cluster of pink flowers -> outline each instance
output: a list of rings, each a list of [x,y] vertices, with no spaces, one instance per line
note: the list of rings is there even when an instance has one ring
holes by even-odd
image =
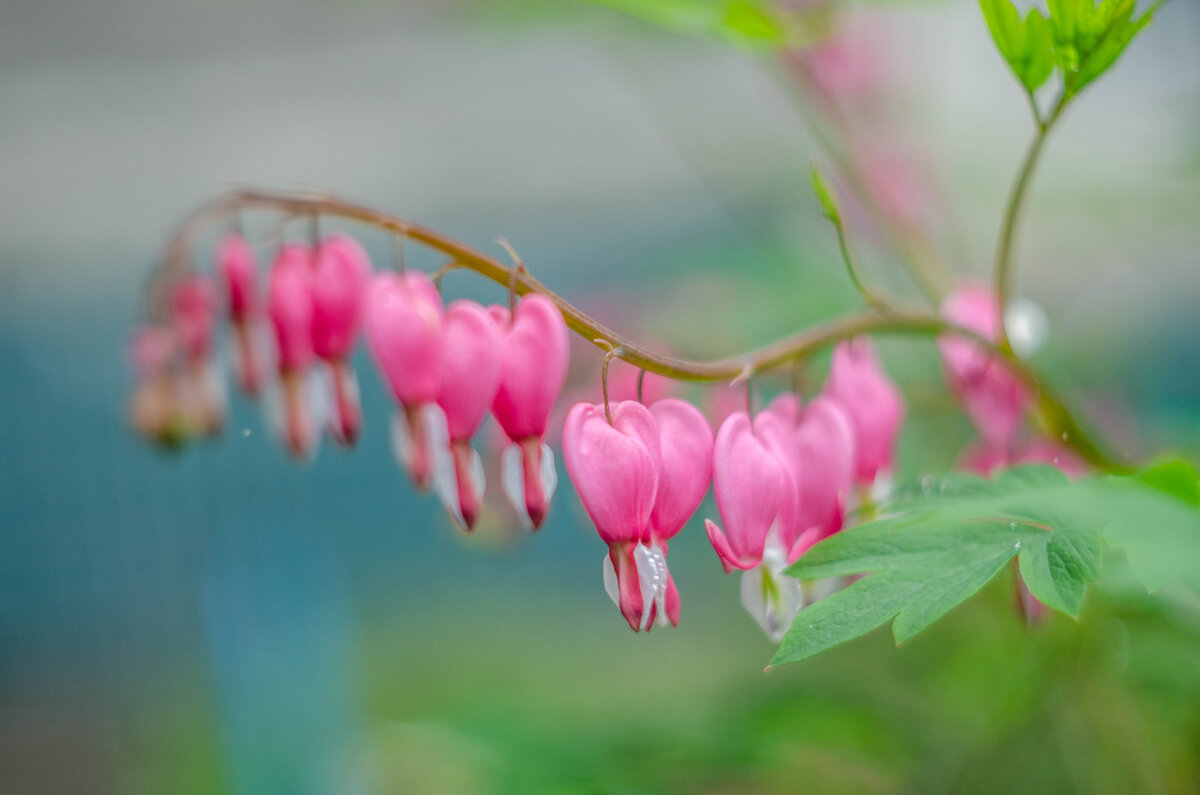
[[[581,403],[570,409],[563,432],[564,460],[585,508],[610,550],[604,565],[606,587],[633,630],[679,622],[679,595],[666,563],[667,544],[696,510],[712,484],[723,529],[711,520],[705,521],[708,537],[726,571],[743,570],[742,597],[747,608],[772,638],[779,639],[805,601],[820,592],[782,575],[782,570],[816,543],[842,529],[850,502],[891,472],[895,440],[905,413],[903,398],[882,369],[868,339],[845,342],[836,347],[825,391],[805,406],[794,392],[782,393],[753,418],[744,410],[726,416],[715,437],[701,412],[682,400],[667,397],[646,407],[632,400],[608,406]]]
[[[479,515],[484,487],[482,461],[470,443],[489,410],[508,438],[501,455],[503,488],[523,522],[534,529],[543,523],[557,481],[553,454],[544,442],[550,417],[566,377],[568,333],[560,310],[543,295],[528,295],[516,302],[514,310],[458,299],[445,308],[439,291],[423,273],[374,272],[367,253],[355,239],[337,233],[314,248],[294,241],[281,246],[269,269],[265,297],[260,293],[254,251],[241,235],[229,233],[218,246],[215,267],[231,329],[237,382],[249,397],[265,392],[283,443],[292,455],[303,460],[314,454],[322,424],[337,443],[352,446],[363,429],[357,381],[349,361],[361,334],[397,406],[390,436],[398,458],[420,489],[434,489],[457,524],[471,530]],[[133,356],[139,383],[132,406],[135,428],[155,438],[173,441],[200,431],[216,432],[224,413],[212,358],[218,292],[208,278],[194,273],[174,284],[167,323],[143,326],[133,337]],[[261,340],[268,327],[270,345]]]
[[[527,528],[541,527],[557,484],[555,460],[545,438],[568,371],[568,332],[560,308],[543,294],[528,294],[508,307],[457,300],[444,307],[440,291],[423,272],[374,272],[367,254],[354,238],[335,233],[313,247],[291,241],[281,246],[269,268],[265,293],[260,292],[254,251],[240,235],[231,232],[219,243],[214,270],[219,284],[194,273],[176,282],[169,297],[167,323],[142,327],[132,342],[139,383],[134,402],[134,424],[159,439],[219,429],[225,407],[214,359],[216,318],[222,303],[232,331],[236,381],[247,395],[266,394],[284,445],[298,459],[313,456],[322,428],[340,445],[353,445],[364,424],[351,357],[361,335],[397,408],[391,424],[392,449],[418,488],[435,492],[457,526],[469,531],[480,516],[485,485],[483,459],[471,443],[489,411],[506,438],[500,453],[502,490]],[[608,548],[603,569],[605,587],[632,630],[679,623],[680,596],[667,564],[668,545],[696,512],[712,484],[719,520],[705,519],[707,537],[726,572],[742,571],[742,602],[771,638],[780,639],[799,609],[841,583],[802,583],[782,573],[816,543],[844,529],[848,514],[862,503],[871,506],[891,481],[896,440],[905,416],[905,402],[866,337],[836,345],[822,393],[807,401],[786,391],[753,416],[746,410],[728,411],[716,433],[698,408],[667,393],[645,406],[639,399],[577,404],[568,411],[562,430],[563,459],[582,504]],[[961,463],[980,470],[1033,460],[1050,460],[1071,472],[1079,464],[1053,443],[1020,434],[1034,397],[1025,382],[1002,360],[967,337],[948,335],[938,340],[947,380],[981,435]],[[941,309],[946,319],[989,340],[999,339],[1002,319],[996,298],[984,288],[965,286],[948,296]]]
[[[222,308],[228,320],[236,381],[248,396],[265,395],[285,449],[301,460],[313,455],[323,428],[337,444],[353,445],[363,426],[356,376],[349,361],[361,335],[397,408],[391,424],[392,449],[419,489],[435,491],[457,526],[470,531],[480,514],[484,489],[484,464],[472,441],[489,411],[506,437],[500,457],[502,489],[527,528],[542,525],[557,483],[554,455],[545,439],[568,371],[568,331],[557,304],[541,294],[528,294],[508,308],[459,299],[444,307],[440,292],[423,272],[374,272],[366,251],[353,238],[335,233],[314,247],[292,241],[279,247],[261,291],[254,251],[241,235],[229,233],[216,248],[215,281],[192,273],[173,286],[167,323],[145,326],[135,335],[134,354],[142,392],[169,393],[170,412],[135,411],[139,428],[161,439],[168,423],[212,431],[219,427],[223,407],[214,359],[216,319]],[[695,513],[713,484],[721,526],[707,520],[707,534],[726,571],[744,570],[743,593],[747,606],[774,638],[780,635],[811,591],[780,573],[816,542],[842,529],[850,502],[891,470],[894,442],[904,414],[903,400],[883,371],[868,340],[857,338],[836,347],[825,392],[803,406],[798,395],[785,392],[752,419],[745,410],[728,414],[716,435],[697,407],[667,394],[645,406],[635,399],[573,405],[561,430],[565,465],[583,505],[608,549],[602,575],[608,592],[634,631],[679,622],[680,598],[666,561],[668,545]],[[208,416],[200,423],[180,395],[197,392],[207,395]]]

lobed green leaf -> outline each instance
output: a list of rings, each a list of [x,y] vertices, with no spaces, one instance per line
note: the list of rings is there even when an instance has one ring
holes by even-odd
[[[806,579],[866,574],[862,580],[801,611],[778,649],[771,665],[797,661],[870,631],[894,618],[893,633],[898,643],[907,640],[979,590],[1015,556],[1026,585],[1040,601],[1061,612],[1077,617],[1089,584],[1100,576],[1104,544],[1123,550],[1134,573],[1150,591],[1179,580],[1200,593],[1200,474],[1187,462],[1169,460],[1135,477],[1101,476],[1073,483],[1052,466],[1023,466],[1000,473],[991,481],[967,475],[951,475],[939,480],[929,478],[900,490],[882,518],[844,531],[812,547],[786,574]]]

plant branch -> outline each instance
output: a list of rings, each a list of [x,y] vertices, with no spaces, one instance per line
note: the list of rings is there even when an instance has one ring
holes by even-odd
[[[1039,416],[1047,431],[1057,435],[1093,465],[1106,470],[1122,469],[1093,442],[1039,376],[1014,354],[971,331],[951,325],[937,315],[874,307],[802,330],[759,349],[738,355],[709,361],[686,360],[654,352],[613,331],[557,295],[520,266],[510,266],[428,228],[362,205],[326,194],[280,193],[248,189],[234,191],[201,206],[183,221],[168,242],[162,267],[153,274],[147,293],[151,318],[161,322],[166,316],[169,287],[192,269],[192,248],[196,237],[210,226],[237,216],[246,209],[265,209],[295,215],[319,215],[352,220],[399,235],[443,253],[459,268],[473,271],[521,296],[535,291],[551,299],[562,312],[568,327],[600,348],[641,369],[678,380],[701,382],[734,381],[803,359],[838,342],[867,332],[934,337],[949,333],[965,336],[1000,357],[1039,397]]]
[[[1070,99],[1065,92],[1059,99],[1049,117],[1043,118],[1030,94],[1030,103],[1035,122],[1036,132],[1019,171],[1008,200],[1003,218],[995,262],[994,289],[1001,311],[1000,349],[1011,352],[1006,325],[1003,321],[1003,311],[1012,296],[1015,267],[1013,249],[1019,216],[1050,131]]]

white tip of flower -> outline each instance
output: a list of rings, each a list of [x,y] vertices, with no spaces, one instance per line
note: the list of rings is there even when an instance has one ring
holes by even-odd
[[[510,443],[503,451],[501,455],[501,483],[502,489],[526,529],[532,529],[532,522],[526,507],[523,465],[520,446]]]
[[[542,490],[548,506],[556,489],[558,480],[554,454],[549,445],[543,443],[541,447],[540,467],[539,474]]]
[[[609,553],[605,553],[603,560],[603,581],[605,590],[612,602],[619,608],[619,586],[615,570]]]
[[[1028,358],[1041,348],[1049,336],[1049,318],[1040,305],[1026,298],[1017,298],[1010,301],[1004,312],[1005,326],[1013,353],[1022,358]]]
[[[665,623],[665,600],[667,585],[667,570],[665,557],[659,544],[648,546],[639,543],[634,550],[634,556],[643,603],[643,610],[639,629],[645,631],[648,625],[652,608],[656,608],[656,614],[660,619],[660,624]]]
[[[501,487],[526,529],[533,529],[533,524],[526,505],[526,493],[521,445],[510,443],[501,454]],[[538,478],[547,506],[556,489],[558,481],[554,455],[550,447],[543,443],[541,449]]]
[[[741,599],[746,609],[761,627],[772,642],[778,643],[786,633],[796,615],[805,604],[800,581],[782,574],[787,565],[775,528],[771,529],[764,551],[763,562],[758,566],[743,573],[741,584]]]

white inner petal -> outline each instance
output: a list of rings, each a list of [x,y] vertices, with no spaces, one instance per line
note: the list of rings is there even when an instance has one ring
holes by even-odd
[[[1029,358],[1045,343],[1049,335],[1049,320],[1047,314],[1037,303],[1025,298],[1015,298],[1009,302],[1004,314],[1005,325],[1013,352],[1022,358]]]
[[[553,451],[547,444],[543,443],[541,449],[539,476],[545,501],[548,505],[556,489],[558,479]]]
[[[805,604],[800,581],[782,574],[788,563],[775,526],[768,533],[762,564],[742,574],[741,597],[744,606],[772,641],[778,643],[786,632],[795,616]]]
[[[663,612],[666,586],[666,569],[665,558],[657,544],[652,547],[639,543],[634,550],[634,557],[639,583],[639,587],[643,601],[643,611],[639,628],[644,631],[648,625],[652,607],[657,604],[658,612]]]
[[[413,452],[412,447],[412,439],[406,414],[403,409],[398,409],[392,416],[390,427],[390,440],[393,453],[398,464],[406,471],[411,471],[411,465]]]
[[[619,584],[610,554],[606,553],[603,562],[603,577],[604,587],[606,592],[614,604],[619,608]]]
[[[515,444],[509,444],[501,454],[501,464],[502,486],[503,490],[526,529],[532,529],[532,521],[526,508],[523,466],[520,448]]]

